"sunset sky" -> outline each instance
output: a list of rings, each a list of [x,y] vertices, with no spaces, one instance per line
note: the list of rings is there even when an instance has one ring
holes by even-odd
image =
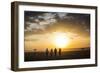
[[[76,48],[79,48],[90,47],[90,14],[69,13],[57,12],[39,12],[29,11],[25,11],[24,14],[24,19],[25,17],[24,21],[25,25],[24,34],[25,35],[24,39],[25,45],[24,44],[25,48],[25,51],[32,51],[33,49],[37,49],[38,51],[42,51],[46,49],[47,48],[64,48],[65,50],[69,49],[70,50],[76,50]],[[75,49],[70,49],[73,48]]]

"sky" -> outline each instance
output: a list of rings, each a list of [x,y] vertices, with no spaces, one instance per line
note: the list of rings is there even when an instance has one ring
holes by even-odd
[[[68,47],[70,51],[70,48],[79,48],[90,47],[90,14],[84,14],[74,13],[54,12],[44,12],[28,11],[24,11],[24,41],[25,51],[32,51],[33,49],[37,49],[38,51],[42,51],[46,49],[47,48],[59,48],[56,44],[55,46],[54,39],[55,41],[54,37],[55,35],[58,36],[65,34],[63,35],[68,38],[68,44],[66,44],[65,48],[64,46],[65,50],[68,50]],[[77,49],[73,49],[71,50],[75,50]],[[60,33],[62,34],[59,34]]]

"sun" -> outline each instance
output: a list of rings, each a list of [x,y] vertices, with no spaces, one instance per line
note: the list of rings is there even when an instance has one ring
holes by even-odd
[[[69,43],[69,39],[67,35],[65,33],[57,32],[56,34],[55,32],[54,39],[54,43],[57,48],[65,48]]]

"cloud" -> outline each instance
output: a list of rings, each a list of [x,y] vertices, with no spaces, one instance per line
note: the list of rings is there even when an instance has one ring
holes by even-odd
[[[34,19],[35,22],[39,22],[39,19],[35,18],[37,19]]]
[[[24,30],[27,31],[31,31],[35,29],[38,30],[39,29],[44,30],[45,27],[40,25],[36,23],[30,22],[26,22],[26,24],[30,25]]]
[[[78,34],[70,32],[65,33],[68,34],[66,35],[70,37],[70,39],[75,39],[80,37]]]
[[[52,19],[43,21],[35,20],[38,22],[33,22],[27,21],[26,24],[28,25],[25,30],[26,31],[31,31],[35,29],[36,30],[40,29],[41,30],[45,30],[45,28],[46,26],[54,24],[56,21],[56,19]]]
[[[56,14],[52,13],[45,13],[42,15],[38,16],[38,18],[43,18],[41,19],[48,20],[54,18],[55,18]]]
[[[31,16],[30,15],[29,19],[32,20],[35,18]]]
[[[25,30],[26,31],[31,31],[35,29],[36,30],[40,29],[41,30],[45,30],[45,27],[49,25],[52,25],[57,22],[57,19],[55,18],[56,14],[50,13],[44,13],[40,15],[39,14],[36,18],[36,16],[34,17],[30,16],[28,21],[24,22],[27,24],[25,25],[28,25]],[[30,21],[33,20],[32,22]]]
[[[39,14],[38,19],[41,19],[42,19],[42,21],[40,20],[39,23],[41,25],[51,25],[57,22],[57,18],[56,20],[55,16],[56,18],[56,14],[52,13],[45,13],[40,16]]]
[[[50,19],[49,21],[50,23],[54,23],[58,21],[55,19]]]
[[[50,23],[46,21],[42,21],[38,23],[41,25],[48,25]]]
[[[57,22],[60,22],[57,20],[61,19],[60,20],[64,19],[65,20],[76,18],[74,16],[70,15],[67,14],[69,13],[61,13],[63,12],[55,13],[57,12],[52,13],[48,12],[49,13],[41,13],[37,15],[32,16],[28,16],[29,18],[29,20],[25,21],[25,24],[29,26],[24,26],[26,27],[25,30],[26,31],[30,31],[41,30],[45,30],[46,28],[47,27],[53,25]]]
[[[40,21],[39,24],[42,25],[51,25],[57,22],[57,20],[55,19],[48,19],[50,20]]]
[[[61,19],[62,19],[66,18],[67,14],[68,13],[57,13],[58,17]]]

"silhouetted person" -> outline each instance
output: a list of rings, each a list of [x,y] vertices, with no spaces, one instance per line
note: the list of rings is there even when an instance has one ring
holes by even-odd
[[[57,56],[57,49],[55,47],[54,52],[55,56]]]
[[[49,53],[48,48],[46,48],[46,49],[46,53],[45,51],[46,55],[47,57]]]
[[[59,56],[61,56],[61,48],[59,48]]]
[[[53,49],[51,49],[50,52],[50,56],[53,56]]]
[[[36,53],[37,49],[33,49],[34,53],[33,51],[34,56],[36,56]]]

